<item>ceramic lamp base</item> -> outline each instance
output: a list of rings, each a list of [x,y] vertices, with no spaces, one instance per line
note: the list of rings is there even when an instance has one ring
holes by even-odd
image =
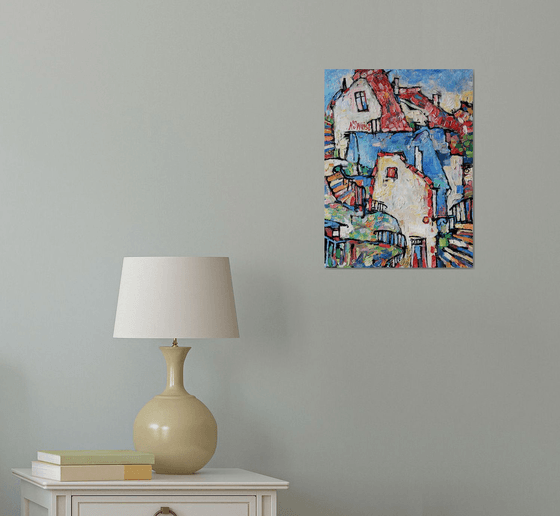
[[[160,347],[167,363],[167,386],[163,393],[150,400],[140,411],[134,423],[134,445],[136,450],[150,452],[155,455],[155,464],[153,468],[156,473],[169,474],[193,474],[209,462],[215,451],[217,443],[217,424],[209,409],[200,401],[185,390],[183,384],[183,367],[186,356],[191,348],[185,347],[173,346],[171,347]]]

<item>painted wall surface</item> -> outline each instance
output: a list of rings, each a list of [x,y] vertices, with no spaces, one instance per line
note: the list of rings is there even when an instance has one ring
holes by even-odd
[[[112,333],[123,256],[230,255],[241,335],[239,340],[194,341],[185,368],[185,386],[211,409],[218,423],[218,449],[209,466],[245,468],[291,481],[291,488],[278,496],[281,516],[553,516],[560,506],[560,394],[558,189],[560,181],[553,159],[560,131],[550,104],[556,97],[560,73],[553,55],[560,38],[557,28],[560,8],[554,0],[498,2],[420,1],[241,1],[236,2],[4,0],[0,20],[0,514],[19,515],[19,487],[9,468],[29,466],[38,449],[132,447],[132,422],[142,405],[165,387],[165,364],[156,341],[113,340]],[[323,268],[321,217],[323,143],[320,132],[325,67],[474,68],[476,100],[476,267],[470,271],[335,271]]]

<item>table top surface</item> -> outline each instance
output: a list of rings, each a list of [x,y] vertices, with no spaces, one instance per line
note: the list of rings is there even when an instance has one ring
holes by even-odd
[[[31,468],[15,468],[11,471],[16,477],[40,487],[47,489],[98,489],[102,488],[109,489],[141,489],[145,490],[150,488],[159,489],[197,490],[220,489],[288,489],[289,483],[285,481],[238,468],[205,468],[191,475],[169,475],[153,473],[151,480],[99,481],[81,481],[63,482],[37,477],[31,475]]]

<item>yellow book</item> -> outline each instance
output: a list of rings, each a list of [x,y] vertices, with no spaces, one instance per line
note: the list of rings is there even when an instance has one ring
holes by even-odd
[[[35,476],[64,482],[71,481],[141,480],[150,480],[152,477],[152,465],[125,464],[77,465],[59,465],[36,461],[32,461],[32,475]]]
[[[109,464],[155,464],[155,456],[151,453],[130,450],[51,450],[49,451],[38,451],[37,456],[37,460],[43,462],[60,465]]]

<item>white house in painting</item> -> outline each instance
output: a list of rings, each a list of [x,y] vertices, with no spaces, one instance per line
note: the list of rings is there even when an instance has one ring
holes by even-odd
[[[335,147],[339,152],[339,156],[346,156],[346,152],[349,140],[345,137],[348,132],[366,132],[371,133],[380,131],[380,127],[382,112],[381,106],[375,95],[371,86],[365,78],[360,78],[352,83],[347,89],[343,89],[341,95],[336,101],[333,106],[334,132]]]
[[[459,155],[452,155],[450,159],[449,165],[444,165],[443,167],[449,186],[449,190],[447,196],[447,207],[449,214],[451,210],[451,207],[463,199],[463,157]]]
[[[416,106],[412,103],[403,99],[399,99],[399,104],[404,114],[406,119],[409,124],[414,124],[417,126],[428,126],[429,114],[423,109]]]
[[[406,267],[413,266],[415,248],[418,248],[426,267],[436,267],[436,242],[437,228],[434,218],[434,201],[435,191],[431,180],[416,168],[407,163],[403,153],[389,153],[379,152],[374,171],[375,178],[371,194],[373,199],[384,203],[387,207],[387,213],[396,218],[407,241],[407,251],[401,265]]]

